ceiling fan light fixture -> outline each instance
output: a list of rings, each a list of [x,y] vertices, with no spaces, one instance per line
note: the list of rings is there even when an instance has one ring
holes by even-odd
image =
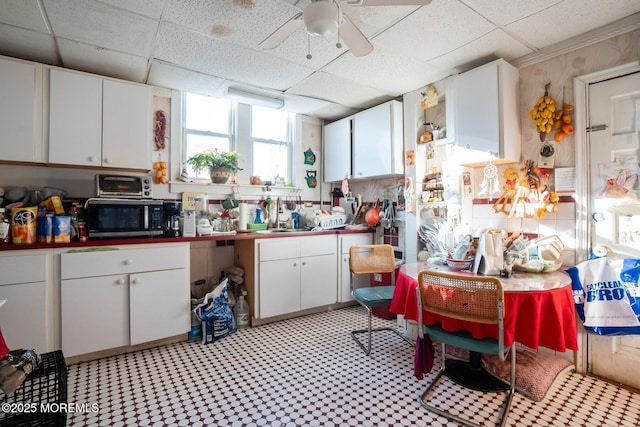
[[[304,10],[303,17],[306,30],[310,35],[324,37],[330,36],[336,34],[338,31],[339,26],[338,17],[339,12],[338,7],[333,1],[317,1],[307,6]]]

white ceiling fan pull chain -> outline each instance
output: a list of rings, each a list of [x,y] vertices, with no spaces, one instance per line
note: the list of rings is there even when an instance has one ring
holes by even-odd
[[[306,59],[311,60],[312,58],[312,56],[310,52],[310,40],[311,36],[308,34],[307,33],[308,43],[308,51],[306,57]]]

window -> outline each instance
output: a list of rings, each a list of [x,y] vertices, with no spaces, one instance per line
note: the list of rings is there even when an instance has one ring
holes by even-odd
[[[189,175],[194,176],[208,177],[208,171],[200,171],[197,175],[190,166],[185,161],[195,154],[210,149],[218,149],[224,151],[232,150],[233,129],[232,124],[233,120],[232,103],[228,100],[215,98],[185,92],[184,100],[185,110],[184,122],[184,134],[183,161]]]
[[[258,176],[265,180],[282,179],[284,183],[291,182],[292,147],[293,135],[292,124],[295,120],[291,120],[293,115],[285,111],[252,105],[251,130],[253,149],[253,175]]]

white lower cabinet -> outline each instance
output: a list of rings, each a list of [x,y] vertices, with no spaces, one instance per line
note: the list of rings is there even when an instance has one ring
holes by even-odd
[[[337,248],[335,235],[326,235],[322,236],[295,237],[264,239],[255,240],[257,257],[256,258],[257,280],[255,284],[255,292],[258,296],[254,314],[256,318],[266,318],[296,312],[307,309],[335,303],[337,299],[337,267],[336,262]]]
[[[49,323],[47,319],[46,295],[47,291],[47,255],[25,255],[14,256],[0,256],[0,299],[6,299],[5,303],[0,309],[0,326],[7,345],[12,350],[22,348],[33,348],[38,354],[53,350],[48,343],[47,334]]]
[[[351,294],[351,281],[349,249],[352,245],[357,245],[372,244],[373,240],[373,236],[370,232],[366,234],[352,234],[339,236],[339,263],[338,261],[339,271],[338,302],[349,302],[354,300]],[[354,287],[367,286],[370,278],[366,275],[356,275],[354,279]]]
[[[67,357],[113,348],[138,344],[186,333],[190,328],[189,259],[189,244],[179,244],[175,246],[152,247],[100,252],[63,253],[60,260],[61,278],[61,291],[62,349]]]

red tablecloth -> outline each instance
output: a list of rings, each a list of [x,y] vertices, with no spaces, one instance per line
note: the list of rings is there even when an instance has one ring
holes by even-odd
[[[575,310],[569,279],[566,285],[559,288],[521,291],[509,290],[510,286],[505,286],[505,345],[512,345],[514,341],[536,350],[540,346],[562,352],[568,350],[578,350]],[[389,309],[393,313],[403,315],[405,319],[417,321],[418,317],[417,313],[416,278],[405,274],[401,268],[399,272],[392,302]],[[497,337],[497,326],[458,320],[423,312],[425,325],[441,322],[443,328],[452,331],[469,330],[475,338]]]

